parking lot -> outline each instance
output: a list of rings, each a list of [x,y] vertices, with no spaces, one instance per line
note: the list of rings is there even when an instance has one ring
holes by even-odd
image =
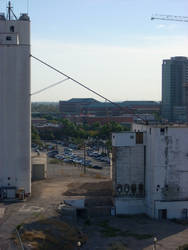
[[[61,165],[64,163],[75,166],[75,167],[79,168],[85,172],[90,171],[88,172],[92,172],[92,170],[101,170],[97,173],[101,173],[101,174],[106,176],[110,176],[110,161],[109,157],[105,154],[100,152],[100,153],[90,148],[80,149],[65,147],[60,144],[50,143],[49,145],[48,143],[49,151],[47,152],[48,158],[49,158],[48,163],[56,163]],[[51,160],[53,159],[57,159],[59,161]]]

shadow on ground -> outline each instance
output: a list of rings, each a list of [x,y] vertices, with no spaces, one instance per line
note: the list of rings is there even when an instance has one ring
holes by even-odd
[[[76,226],[74,221],[74,223],[65,222],[62,216],[56,216],[48,218],[44,218],[43,215],[38,215],[35,220],[22,225],[18,225],[17,227],[24,243],[25,249],[43,249],[49,250],[53,249],[60,250],[72,250],[76,249],[91,250],[123,250],[130,249],[134,250],[149,249],[153,249],[153,238],[157,237],[158,240],[157,249],[167,249],[174,250],[178,248],[174,243],[173,247],[160,242],[160,240],[170,237],[178,235],[186,229],[185,226],[176,224],[170,221],[158,221],[152,220],[143,215],[137,216],[110,217],[86,218],[78,218]],[[81,248],[77,248],[77,244],[79,242],[83,244]],[[177,246],[185,244],[183,241],[182,243]]]

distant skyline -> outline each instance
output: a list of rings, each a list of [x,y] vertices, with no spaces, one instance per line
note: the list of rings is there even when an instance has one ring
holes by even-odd
[[[44,1],[30,0],[29,7],[29,15],[31,19],[31,50],[33,55],[42,59],[60,70],[82,82],[89,87],[100,93],[113,101],[138,100],[153,100],[157,101],[161,100],[161,70],[162,60],[177,56],[184,56],[188,57],[188,23],[181,22],[159,21],[160,20],[151,21],[150,19],[153,14],[167,14],[183,16],[187,16],[188,0],[160,0],[156,1],[152,0],[73,0],[66,1],[64,0]],[[32,101],[53,101],[66,100],[77,97],[101,99],[70,81],[68,81],[48,91],[32,97]],[[62,79],[62,76],[43,66],[32,59],[32,93]],[[13,1],[14,9],[16,14],[27,12],[27,0]],[[5,12],[6,1],[2,0],[0,7],[0,12]]]

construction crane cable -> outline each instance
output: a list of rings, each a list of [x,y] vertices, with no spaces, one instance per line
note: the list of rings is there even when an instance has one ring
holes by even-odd
[[[102,95],[98,93],[92,89],[83,84],[75,79],[71,77],[54,67],[45,62],[38,58],[30,54],[30,58],[31,57],[39,62],[44,65],[50,68],[60,74],[66,77],[65,81],[66,80],[71,80],[84,88],[98,96],[103,99],[107,101],[113,105],[119,108],[120,110],[125,111],[124,108],[125,108],[126,110],[132,114],[133,112],[134,114],[134,116],[145,122],[146,122],[146,120],[139,116],[135,114],[133,110],[129,108],[126,107],[122,108],[124,107],[122,107],[118,104],[110,100]],[[43,91],[46,89],[41,90]],[[40,91],[39,89],[38,93]],[[53,87],[52,85],[51,87]]]

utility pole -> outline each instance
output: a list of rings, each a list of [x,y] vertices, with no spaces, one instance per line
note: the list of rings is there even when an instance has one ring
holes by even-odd
[[[84,174],[86,174],[86,144],[84,139]]]

